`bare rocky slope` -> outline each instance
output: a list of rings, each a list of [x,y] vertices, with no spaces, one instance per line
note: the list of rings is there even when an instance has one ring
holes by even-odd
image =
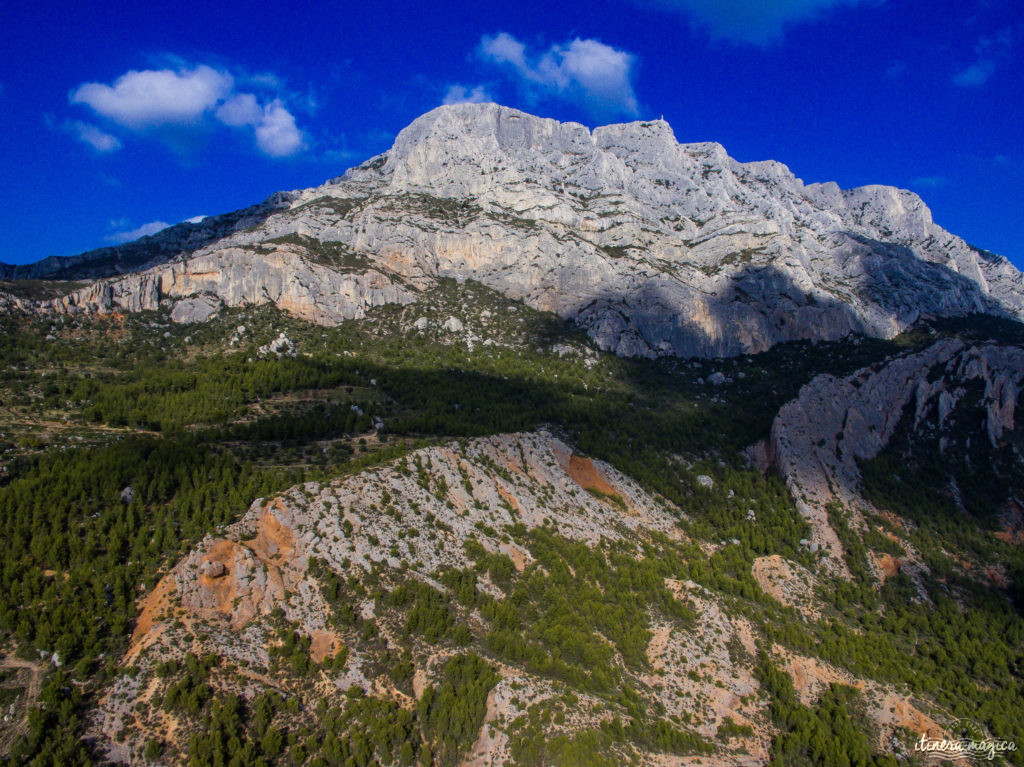
[[[891,338],[921,317],[983,313],[1024,317],[1023,277],[1006,259],[978,250],[934,224],[926,204],[912,192],[879,185],[843,191],[833,184],[805,184],[777,161],[739,163],[715,143],[679,144],[667,122],[656,121],[588,128],[536,117],[492,104],[443,106],[419,118],[399,134],[392,149],[320,187],[275,195],[261,206],[196,224],[183,224],[132,245],[8,270],[8,277],[107,278],[44,305],[56,311],[138,311],[173,302],[178,322],[203,321],[222,305],[273,303],[315,323],[335,324],[383,303],[408,303],[439,278],[473,279],[534,307],[573,319],[606,350],[629,356],[717,356],[761,351],[785,339],[836,339],[853,332]]]
[[[583,565],[644,551],[655,559],[691,544],[680,528],[681,510],[651,495],[609,465],[578,455],[565,442],[545,432],[497,436],[420,450],[381,467],[329,483],[300,485],[274,498],[256,500],[242,520],[205,540],[176,565],[146,598],[120,675],[93,714],[93,737],[112,761],[131,762],[149,740],[160,740],[171,763],[189,751],[196,724],[181,705],[178,672],[187,667],[186,652],[203,659],[203,676],[218,696],[236,691],[251,701],[268,691],[297,701],[288,725],[298,732],[320,702],[320,712],[354,692],[424,716],[425,689],[443,686],[446,664],[466,646],[483,647],[498,676],[487,694],[485,717],[452,764],[493,765],[533,763],[523,741],[572,742],[637,711],[656,710],[671,738],[650,742],[631,735],[590,752],[583,763],[758,765],[767,762],[774,729],[768,709],[769,696],[754,673],[754,658],[760,646],[793,678],[800,701],[812,706],[832,682],[860,688],[880,748],[895,734],[943,730],[921,706],[901,691],[772,644],[722,593],[683,579],[635,580],[628,600],[641,600],[639,644],[631,649],[611,624],[593,636],[600,659],[583,658],[586,676],[574,676],[573,641],[559,635],[543,614],[560,607],[539,599],[537,622],[514,646],[499,646],[495,624],[510,619],[487,609],[489,604],[519,602],[525,593],[514,587],[519,578],[539,586],[548,578],[573,577],[602,590],[612,584],[582,571]],[[755,574],[785,603],[814,579],[799,566],[776,556],[755,562]],[[441,605],[442,634],[424,633],[420,600],[408,611],[410,582]],[[529,658],[530,649],[547,643],[562,648],[564,661],[547,667]],[[487,562],[473,590],[486,596],[466,599],[464,578],[449,578]],[[563,540],[570,555],[548,558],[536,542]],[[407,667],[400,676],[389,668],[399,656]],[[454,643],[451,619],[466,629]],[[696,747],[701,741],[717,743],[712,754]],[[566,755],[552,750],[546,758],[560,762]],[[586,620],[574,630],[588,637]]]

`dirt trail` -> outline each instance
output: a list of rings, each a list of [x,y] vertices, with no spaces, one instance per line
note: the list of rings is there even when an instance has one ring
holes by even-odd
[[[16,722],[4,723],[0,728],[0,756],[6,757],[17,740],[28,732],[28,711],[35,703],[40,693],[41,687],[43,664],[12,657],[0,658],[0,669],[14,669],[18,670],[27,669],[30,673],[29,683],[22,704],[21,716]]]

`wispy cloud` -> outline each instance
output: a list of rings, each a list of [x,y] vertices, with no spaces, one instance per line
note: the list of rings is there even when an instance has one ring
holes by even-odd
[[[456,84],[449,86],[443,99],[443,104],[448,105],[462,103],[482,103],[495,101],[485,85],[467,86]]]
[[[74,120],[69,120],[64,123],[64,128],[82,142],[88,145],[101,154],[106,154],[119,150],[122,146],[122,142],[117,137],[105,132],[96,126],[85,122]]]
[[[106,238],[108,242],[119,244],[127,243],[145,236],[149,236],[157,233],[169,227],[171,225],[162,221],[152,221],[133,229],[115,232],[110,235]],[[126,225],[124,221],[110,222],[122,226]]]
[[[712,38],[764,46],[780,42],[787,27],[797,23],[817,19],[836,7],[863,4],[878,4],[886,0],[637,0],[642,3],[649,4],[683,14],[696,26],[706,30]]]
[[[194,66],[182,65],[178,69],[132,70],[120,76],[111,85],[94,82],[81,84],[69,94],[71,104],[86,106],[112,124],[133,132],[145,132],[167,126],[200,127],[218,123],[234,128],[251,130],[257,148],[269,157],[291,156],[305,147],[304,135],[279,94],[261,98],[254,93],[237,89],[238,79],[227,71],[201,64]],[[251,87],[281,89],[281,80],[268,73],[241,78]],[[102,134],[119,143],[119,139],[96,128]]]
[[[926,175],[916,177],[911,181],[911,185],[916,187],[932,189],[936,189],[946,186],[949,182],[947,177],[939,175]]]
[[[958,86],[968,88],[984,86],[995,73],[1000,66],[1011,58],[1015,43],[1018,36],[1015,29],[1009,27],[999,31],[996,35],[989,37],[981,37],[975,47],[975,61],[958,71],[953,78],[953,83]]]
[[[598,118],[620,114],[635,116],[638,112],[638,105],[632,82],[633,70],[635,59],[633,55],[593,39],[575,39],[563,45],[553,45],[543,51],[532,51],[523,43],[511,35],[503,32],[493,36],[483,36],[478,50],[484,59],[498,65],[513,75],[528,97],[534,99],[543,96],[554,96],[581,104]]]

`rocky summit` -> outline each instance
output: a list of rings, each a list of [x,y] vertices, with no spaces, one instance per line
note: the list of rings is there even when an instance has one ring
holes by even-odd
[[[717,143],[680,144],[666,121],[636,122],[596,128],[544,119],[493,104],[462,104],[436,108],[403,129],[387,152],[316,188],[277,194],[250,209],[177,226],[125,246],[3,270],[6,278],[54,278],[90,281],[60,297],[17,304],[61,313],[136,311],[172,305],[175,322],[203,322],[224,306],[274,304],[298,317],[326,326],[361,317],[373,306],[412,303],[441,278],[475,281],[532,307],[572,320],[604,349],[625,356],[716,357],[763,351],[784,340],[834,340],[855,333],[890,339],[921,318],[984,313],[1014,318],[1024,317],[1023,276],[1005,258],[977,249],[935,224],[924,201],[911,192],[881,185],[842,190],[835,183],[805,184],[778,161],[738,163]]]

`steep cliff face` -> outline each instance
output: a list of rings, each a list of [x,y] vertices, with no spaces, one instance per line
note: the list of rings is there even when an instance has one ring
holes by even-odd
[[[841,191],[834,183],[805,185],[779,162],[738,163],[714,143],[680,144],[663,120],[606,126],[590,131],[581,125],[539,118],[492,104],[441,107],[421,117],[400,133],[392,150],[317,188],[276,196],[247,228],[233,225],[201,247],[181,252],[186,261],[175,274],[216,272],[206,280],[169,281],[167,265],[70,295],[58,308],[126,309],[203,291],[230,305],[267,300],[301,305],[301,315],[329,324],[357,314],[359,305],[406,300],[439,277],[473,279],[531,305],[575,320],[604,348],[625,355],[716,356],[761,351],[780,341],[807,338],[835,339],[855,331],[889,338],[924,315],[960,315],[979,311],[1024,317],[1023,276],[1004,259],[977,250],[935,225],[925,204],[911,192],[876,186]],[[313,261],[346,275],[341,279],[312,269]],[[338,279],[349,299],[337,304]],[[353,274],[373,275],[370,287]]]
[[[285,245],[273,250],[256,251],[240,248],[226,248],[131,275],[117,281],[102,281],[50,303],[53,310],[63,313],[73,313],[84,308],[99,311],[137,311],[158,309],[162,299],[176,300],[170,317],[178,322],[205,321],[222,303],[231,306],[272,304],[299,317],[319,324],[334,325],[348,319],[361,319],[368,308],[388,303],[407,304],[414,300],[412,292],[397,281],[375,269],[355,272],[342,271],[319,264],[305,257],[305,250]]]
[[[967,344],[957,338],[942,339],[925,350],[863,369],[841,380],[829,375],[818,376],[800,390],[799,396],[782,408],[774,420],[767,451],[786,481],[800,511],[812,524],[812,540],[838,567],[843,551],[835,530],[830,526],[826,506],[835,500],[855,514],[855,521],[872,506],[863,496],[859,462],[873,458],[889,444],[898,427],[938,433],[940,451],[953,437],[942,435],[952,413],[974,388],[977,392],[983,432],[991,447],[998,448],[1015,428],[1016,411],[1024,382],[1024,350],[1016,346]]]

